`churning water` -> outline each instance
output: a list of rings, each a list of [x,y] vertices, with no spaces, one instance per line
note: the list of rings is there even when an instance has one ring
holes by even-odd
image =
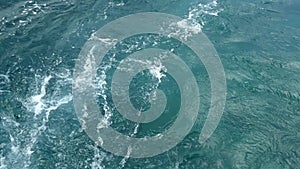
[[[0,169],[45,168],[84,168],[103,169],[130,168],[194,169],[209,168],[262,168],[266,169],[299,168],[300,164],[300,15],[300,1],[296,0],[159,0],[41,0],[32,1],[13,0],[0,0]],[[176,119],[182,95],[175,81],[159,60],[150,61],[130,60],[134,63],[147,66],[149,69],[139,73],[133,78],[129,88],[130,100],[136,109],[143,111],[149,109],[154,90],[158,88],[164,91],[168,100],[165,111],[160,118],[148,124],[138,124],[122,117],[117,111],[109,93],[110,89],[109,83],[118,64],[130,54],[143,49],[157,47],[176,53],[190,66],[199,85],[200,97],[200,110],[195,124],[190,132],[179,144],[168,151],[151,158],[130,158],[130,151],[123,157],[112,154],[94,143],[84,131],[74,110],[72,88],[74,67],[79,54],[86,41],[93,37],[93,33],[110,22],[121,17],[141,12],[159,12],[175,15],[190,23],[180,22],[179,26],[185,31],[175,31],[180,38],[185,39],[202,31],[207,35],[216,49],[224,68],[227,84],[227,97],[225,109],[218,127],[210,138],[202,144],[197,141],[208,112],[210,101],[210,82],[204,65],[198,62],[192,51],[177,40],[152,34],[129,37],[110,50],[99,67],[95,81],[96,95],[100,110],[105,117],[101,122],[102,127],[110,126],[122,134],[137,138],[155,136],[168,129]],[[110,44],[109,39],[100,39]]]

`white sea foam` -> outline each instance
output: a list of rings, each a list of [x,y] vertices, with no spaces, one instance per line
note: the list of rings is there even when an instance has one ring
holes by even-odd
[[[5,166],[5,157],[2,156],[2,154],[0,154],[0,169],[7,169],[8,168],[6,164]]]
[[[120,165],[120,169],[123,169],[124,168],[127,161],[130,156],[130,155],[132,152],[132,148],[129,146],[127,150],[127,152],[124,158],[121,160]]]
[[[118,39],[104,38],[97,37],[96,32],[94,32],[88,40],[97,40],[102,42],[108,45],[109,45],[113,46],[117,43]]]
[[[48,101],[43,99],[43,98],[46,94],[46,86],[51,78],[53,77],[51,76],[46,76],[43,82],[41,87],[40,94],[32,97],[33,107],[35,115],[40,115],[43,111],[44,113],[44,117],[42,118],[42,122],[40,126],[34,125],[35,128],[31,129],[30,134],[30,138],[31,142],[26,145],[24,154],[25,153],[27,157],[27,162],[26,167],[29,167],[30,163],[31,154],[34,152],[32,149],[41,133],[45,131],[47,127],[47,123],[49,120],[50,113],[54,110],[55,110],[62,105],[65,104],[69,103],[72,99],[72,97],[71,93],[70,93],[66,95],[61,98],[56,98],[52,100]],[[31,110],[32,106],[28,109]]]
[[[190,20],[200,19],[205,15],[218,16],[218,15],[222,10],[223,9],[218,9],[218,4],[217,0],[212,0],[212,1],[206,4],[200,3],[190,8],[189,9],[188,15],[187,19]]]
[[[218,10],[214,10],[217,5],[217,1],[213,0],[211,3],[205,4],[199,4],[195,7],[190,9],[187,17],[181,21],[174,23],[170,27],[170,34],[178,37],[185,40],[192,35],[200,33],[205,23],[202,17],[206,15],[218,16]],[[108,89],[107,78],[107,71],[113,66],[114,62],[114,57],[113,55],[111,62],[107,64],[99,69],[99,73],[95,78],[95,82],[94,86],[97,90],[97,95],[101,97],[102,99],[101,103],[103,107],[104,115],[101,121],[97,127],[99,129],[107,127],[111,124],[110,119],[112,115],[112,108],[109,107],[107,98],[106,93]],[[161,60],[163,58],[158,58],[154,61],[144,60],[140,60],[136,59],[130,61],[134,64],[142,64],[147,65],[148,69],[152,76],[158,79],[160,84],[162,78],[165,76],[166,68],[162,65]],[[95,145],[93,162],[91,165],[92,168],[103,168],[102,164],[105,154],[102,154],[99,149]],[[106,44],[111,45],[115,45],[117,40],[115,39],[99,38],[92,34],[91,39],[94,40],[98,40]],[[86,65],[84,69],[85,73],[83,74],[90,76],[94,72],[91,72],[93,61],[88,59]],[[141,49],[139,44],[131,44],[122,52],[129,53]],[[127,154],[120,163],[121,168],[125,167],[126,162],[129,157],[131,153],[131,149],[129,146]],[[131,136],[135,135],[138,131],[139,125],[136,125],[133,132]],[[76,86],[78,87],[82,86],[80,84],[87,82],[85,81],[76,81]],[[126,71],[134,71],[129,68],[124,69],[124,68],[116,68],[119,69],[123,69]],[[157,135],[157,137],[162,137],[162,135]],[[105,11],[105,17],[106,15],[106,9]],[[121,4],[121,6],[125,4]]]
[[[218,16],[219,12],[223,11],[221,10],[223,9],[218,9],[218,5],[217,0],[212,0],[212,1],[206,4],[200,3],[190,8],[189,9],[187,16],[182,20],[176,23],[173,23],[168,26],[170,27],[166,29],[167,33],[168,33],[169,37],[176,37],[182,40],[186,40],[190,37],[201,32],[206,22],[205,17],[208,16]],[[161,30],[164,31],[166,30]]]
[[[29,15],[27,14],[36,15],[39,13],[37,12],[41,12],[45,13],[46,12],[42,9],[48,5],[44,4],[39,4],[33,1],[27,1],[23,7],[24,7],[24,8],[21,14],[24,15]]]
[[[95,84],[96,94],[101,97],[102,97],[103,101],[102,102],[103,106],[104,116],[101,120],[97,127],[97,129],[106,128],[111,124],[110,119],[112,115],[111,108],[109,107],[106,94],[105,94],[108,88],[107,86],[106,77],[107,79],[106,72],[114,65],[115,59],[114,60],[115,55],[113,55],[110,59],[109,63],[108,64],[104,66],[99,68],[100,73],[99,74],[95,79]]]
[[[40,90],[40,94],[36,95],[31,97],[30,105],[29,109],[34,108],[34,111],[35,115],[39,115],[43,109],[44,109],[45,105],[42,99],[46,94],[46,85],[50,82],[48,81],[52,78],[51,74],[50,76],[46,76],[43,82],[42,83],[41,89]]]
[[[103,12],[103,16],[104,18],[102,19],[106,20],[108,18],[107,14],[109,9],[113,8],[118,7],[124,6],[125,4],[122,0],[120,3],[110,2],[108,4],[104,9]]]
[[[98,147],[96,146],[93,147],[94,153],[93,162],[92,162],[90,166],[91,166],[92,169],[104,169],[103,165],[102,167],[102,162],[105,158],[107,156],[104,152],[100,151]]]
[[[136,124],[136,125],[133,132],[131,136],[133,136],[137,134],[139,126],[139,124]]]
[[[158,79],[159,83],[160,83],[162,78],[165,77],[165,72],[167,72],[167,68],[162,64],[161,59],[163,59],[164,55],[163,53],[160,57],[157,57],[152,60],[147,60],[135,59],[129,58],[126,60],[132,64],[132,65],[136,64],[140,64],[145,66],[149,71],[151,75],[157,79]],[[121,67],[119,67],[116,69],[123,71],[135,71],[129,67],[131,66],[125,68]],[[124,60],[121,61],[121,62],[122,63]]]
[[[154,77],[158,79],[158,83],[161,83],[162,78],[165,77],[164,71],[165,72],[167,72],[167,70],[165,66],[163,65],[159,59],[155,60],[154,59],[154,64],[150,65],[149,70],[149,71]]]
[[[61,93],[62,87],[66,85],[71,85],[70,80],[71,78],[63,73],[60,73],[61,77],[51,75],[42,77],[37,75],[36,80],[38,88],[31,93],[36,93],[36,95],[31,96],[24,100],[20,99],[19,100],[26,108],[28,111],[33,113],[33,117],[23,130],[22,128],[18,133],[10,134],[11,148],[11,153],[7,156],[6,160],[10,163],[14,163],[16,167],[29,168],[31,163],[31,157],[34,152],[33,148],[37,142],[40,135],[47,129],[47,125],[51,112],[58,109],[61,105],[69,103],[72,99],[72,93]],[[52,84],[56,87],[54,91],[50,93],[47,92],[47,88],[51,79],[56,80],[56,83]],[[59,79],[62,77],[67,77],[64,79]],[[14,135],[18,135],[18,137],[14,137]],[[7,117],[5,121],[8,121]]]
[[[300,69],[300,62],[296,61],[292,62],[291,62],[284,64],[284,67],[291,69]]]
[[[74,88],[78,89],[79,90],[85,90],[86,88],[93,87],[92,81],[93,79],[93,70],[95,67],[95,55],[94,57],[93,52],[95,48],[95,46],[93,46],[89,52],[88,56],[87,57],[86,61],[83,68],[84,68],[83,72],[80,72],[80,75],[77,76],[75,80],[74,78]]]
[[[71,83],[72,79],[69,77],[71,77],[71,73],[69,69],[63,68],[62,68],[58,71],[60,72],[53,72],[54,76],[55,76],[62,79],[69,80]]]
[[[190,37],[195,34],[197,34],[201,32],[202,30],[202,25],[196,22],[192,22],[186,19],[184,19],[180,21],[179,22],[170,24],[168,28],[166,30],[169,38],[170,37],[175,37],[181,40],[185,40],[185,41]]]
[[[4,89],[7,87],[4,87],[10,83],[9,75],[8,77],[8,75],[0,74],[0,95],[2,93],[6,93],[11,91]]]
[[[11,82],[10,81],[10,80],[8,75],[0,74],[0,84],[3,84]]]

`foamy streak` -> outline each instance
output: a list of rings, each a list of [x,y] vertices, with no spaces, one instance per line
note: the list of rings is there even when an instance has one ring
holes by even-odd
[[[117,39],[104,38],[100,38],[95,35],[95,34],[94,32],[88,40],[98,40],[110,46],[113,45],[115,45],[117,43]]]
[[[116,56],[114,54],[111,59],[110,57],[110,61],[109,64],[103,67],[101,67],[100,75],[96,77],[96,84],[95,88],[97,89],[97,95],[101,96],[102,97],[104,101],[103,104],[104,116],[101,120],[97,127],[97,129],[106,128],[111,124],[110,119],[112,115],[111,109],[108,104],[107,97],[105,94],[105,93],[107,89],[106,75],[106,71],[110,69],[115,61],[114,57]]]
[[[109,63],[103,67],[100,67],[99,70],[100,74],[95,77],[95,80],[92,79],[90,80],[95,83],[91,84],[88,84],[92,87],[96,89],[96,95],[100,96],[103,100],[102,105],[103,103],[104,116],[100,121],[100,122],[97,127],[97,129],[105,128],[109,126],[111,124],[110,119],[112,115],[111,109],[108,105],[107,97],[105,93],[107,89],[106,75],[106,71],[108,70],[114,65],[115,59],[114,60],[115,55],[113,55],[110,59]],[[104,159],[107,155],[105,153],[100,151],[98,147],[95,145],[94,147],[93,145],[94,153],[93,161],[90,166],[93,169],[103,169],[103,167],[101,164]],[[94,78],[94,77],[90,75],[92,74],[93,64],[95,64],[95,60],[93,54],[93,52],[94,48],[92,48],[89,54],[89,58],[84,68],[85,73],[83,74],[86,76],[90,78]],[[114,44],[116,43],[116,39],[108,39],[98,38],[93,34],[90,38],[94,40],[99,40],[109,45]],[[75,79],[75,87],[79,89],[81,85],[86,85],[86,81],[82,81],[87,77],[81,77],[83,78],[78,77],[80,78]],[[85,121],[85,119],[81,119],[81,122],[84,127]],[[87,117],[89,112],[85,111],[84,117],[85,115]],[[98,138],[101,143],[102,138]]]
[[[93,78],[93,76],[91,76],[93,73],[93,67],[95,67],[95,55],[94,57],[93,52],[95,48],[95,46],[93,46],[91,50],[92,51],[89,51],[88,57],[84,66],[84,70],[83,71],[82,76],[78,76],[75,80],[75,85],[74,87],[76,88],[85,90],[86,89],[81,87],[84,86],[93,87],[93,84],[87,83],[87,81],[90,82],[92,82]],[[86,80],[87,79],[89,80]]]
[[[123,169],[124,168],[128,158],[129,158],[132,151],[132,149],[133,148],[129,147],[128,146],[127,153],[123,159],[121,160],[120,165],[121,165],[120,169]]]
[[[131,152],[132,152],[132,148],[130,147],[128,147],[127,153],[125,157],[121,160],[120,164],[120,168],[123,169],[124,168],[127,161],[130,156]],[[136,124],[133,132],[130,136],[131,137],[132,137],[137,134],[139,126],[139,124]]]
[[[132,133],[131,137],[137,134],[139,126],[139,124],[136,124],[135,129],[134,127],[133,135]]]

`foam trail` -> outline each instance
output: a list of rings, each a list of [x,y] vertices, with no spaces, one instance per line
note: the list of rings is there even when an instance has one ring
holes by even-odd
[[[121,165],[120,169],[123,169],[124,168],[127,161],[130,156],[131,152],[132,152],[132,148],[130,147],[128,147],[127,152],[127,153],[123,159],[121,160],[120,165]]]

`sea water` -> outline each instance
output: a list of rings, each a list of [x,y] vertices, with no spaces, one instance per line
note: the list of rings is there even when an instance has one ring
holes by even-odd
[[[25,1],[21,0],[7,1],[1,0],[0,5],[0,164],[0,169],[43,168],[91,168],[95,169],[136,168],[188,169],[215,168],[274,168],[299,168],[300,164],[300,50],[300,2],[296,0],[126,0],[84,0],[47,0]],[[175,80],[167,74],[168,70],[159,62],[134,60],[135,64],[144,64],[150,68],[136,75],[131,82],[129,93],[132,104],[141,111],[149,109],[153,91],[158,88],[163,90],[168,98],[167,109],[159,119],[149,124],[134,123],[122,117],[115,108],[109,93],[111,76],[119,62],[130,54],[143,49],[157,47],[176,52],[181,58],[189,64],[194,73],[199,86],[201,104],[197,120],[189,134],[179,144],[168,151],[151,158],[130,159],[130,148],[124,157],[115,155],[95,144],[85,132],[74,110],[72,88],[74,67],[84,43],[99,29],[110,22],[121,17],[141,12],[160,12],[178,16],[192,24],[178,23],[185,31],[176,33],[184,40],[192,34],[202,32],[206,34],[216,49],[224,68],[227,86],[226,105],[220,123],[211,137],[204,144],[199,144],[198,139],[209,108],[210,86],[208,75],[203,64],[196,62],[192,52],[178,41],[155,35],[141,35],[129,38],[118,44],[110,51],[99,67],[95,81],[97,103],[104,116],[102,125],[111,126],[120,133],[136,138],[158,136],[170,127],[176,118],[180,103],[181,94]],[[108,43],[107,39],[101,39]]]

